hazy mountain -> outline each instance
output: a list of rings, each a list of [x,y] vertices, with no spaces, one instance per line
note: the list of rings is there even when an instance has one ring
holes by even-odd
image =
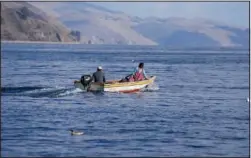
[[[57,41],[71,42],[75,40],[74,36],[70,35],[70,30],[67,28],[60,22],[56,19],[48,15],[44,12],[30,4],[26,2],[1,2],[1,40],[8,40],[31,41],[48,41],[59,42]]]
[[[212,47],[223,46],[230,47],[232,46],[249,47],[249,28],[240,28],[231,26],[205,19],[194,19],[176,18],[178,17],[162,19],[154,17],[144,18],[129,16],[125,13],[113,11],[85,2],[28,2],[33,5],[34,5],[50,15],[56,18],[69,28],[81,31],[81,43],[106,44],[124,44],[147,45],[161,45],[171,47]]]
[[[138,25],[132,26],[136,31],[149,38],[157,42],[158,44],[168,46],[202,46],[206,47],[211,46],[240,46],[249,47],[249,29],[237,28],[218,23],[211,21],[200,19],[190,19],[190,20],[182,18],[170,18],[164,19],[152,18],[150,19],[146,19],[142,22],[138,23]]]
[[[132,23],[131,18],[127,15],[123,13],[110,11],[101,7],[96,6],[88,3],[82,2],[49,2],[49,4],[42,2],[31,2],[32,4],[37,6],[44,10],[53,14],[68,27],[79,30],[82,34],[81,39],[84,40],[87,38],[93,43],[98,44],[127,44],[150,45],[156,45],[157,43],[143,36],[132,28]]]

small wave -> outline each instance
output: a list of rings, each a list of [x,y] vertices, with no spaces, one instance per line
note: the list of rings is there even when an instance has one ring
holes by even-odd
[[[200,88],[207,89],[219,89],[234,90],[248,90],[249,88],[249,86],[205,86],[189,85],[170,85],[170,87],[181,88],[188,88],[193,89],[191,88],[196,89]]]
[[[150,92],[159,90],[159,86],[157,84],[153,83],[151,84],[150,84],[145,88],[144,88],[140,91],[146,92]]]
[[[81,89],[75,88],[77,89],[68,90],[63,93],[62,93],[57,96],[61,97],[71,95],[76,93],[83,92]]]
[[[5,87],[1,88],[2,94],[6,96],[26,96],[36,98],[46,97],[53,98],[68,96],[77,93],[81,92],[82,90],[74,88],[60,87],[59,86],[53,87],[41,87],[36,86],[32,87]]]
[[[43,87],[36,87],[38,86],[33,87],[29,86],[24,86],[26,87],[1,87],[1,92],[4,93],[18,93],[23,92],[37,90],[45,88]]]
[[[239,90],[249,89],[249,87],[247,86],[235,86],[227,87],[221,86],[223,87],[218,86],[220,87],[204,87],[210,89],[214,88],[223,89],[238,89],[236,90],[241,89]]]
[[[36,98],[43,98],[41,97],[54,98],[63,97],[73,95],[77,93],[82,92],[82,90],[74,88],[53,88],[49,89],[44,89],[40,91],[33,93],[35,92],[31,93],[27,93],[23,95],[31,97]]]

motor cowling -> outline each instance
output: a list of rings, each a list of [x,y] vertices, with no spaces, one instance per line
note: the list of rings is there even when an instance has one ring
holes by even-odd
[[[83,75],[82,77],[81,75],[81,80],[80,80],[84,87],[85,86],[86,87],[90,85],[88,84],[90,84],[92,80],[92,76],[90,75]]]

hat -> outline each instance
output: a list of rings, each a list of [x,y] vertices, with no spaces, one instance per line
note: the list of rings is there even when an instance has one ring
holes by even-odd
[[[102,67],[100,66],[97,67],[99,68],[97,69],[102,70]]]

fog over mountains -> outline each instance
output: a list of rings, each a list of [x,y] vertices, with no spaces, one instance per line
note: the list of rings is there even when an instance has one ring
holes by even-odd
[[[188,19],[175,17],[166,19],[153,17],[146,18],[142,18],[134,16],[130,16],[124,13],[113,11],[85,2],[0,2],[3,4],[1,8],[1,20],[5,22],[1,25],[1,30],[4,34],[1,33],[2,40],[42,40],[38,37],[26,37],[23,35],[31,30],[39,30],[48,36],[49,33],[51,37],[41,38],[46,41],[76,41],[77,37],[71,33],[71,30],[78,31],[80,32],[80,43],[99,44],[114,44],[137,45],[158,45],[170,47],[247,47],[249,46],[249,28],[239,28],[226,25],[205,19]],[[27,19],[21,18],[20,14],[24,14],[22,8],[22,7],[26,6]]]

